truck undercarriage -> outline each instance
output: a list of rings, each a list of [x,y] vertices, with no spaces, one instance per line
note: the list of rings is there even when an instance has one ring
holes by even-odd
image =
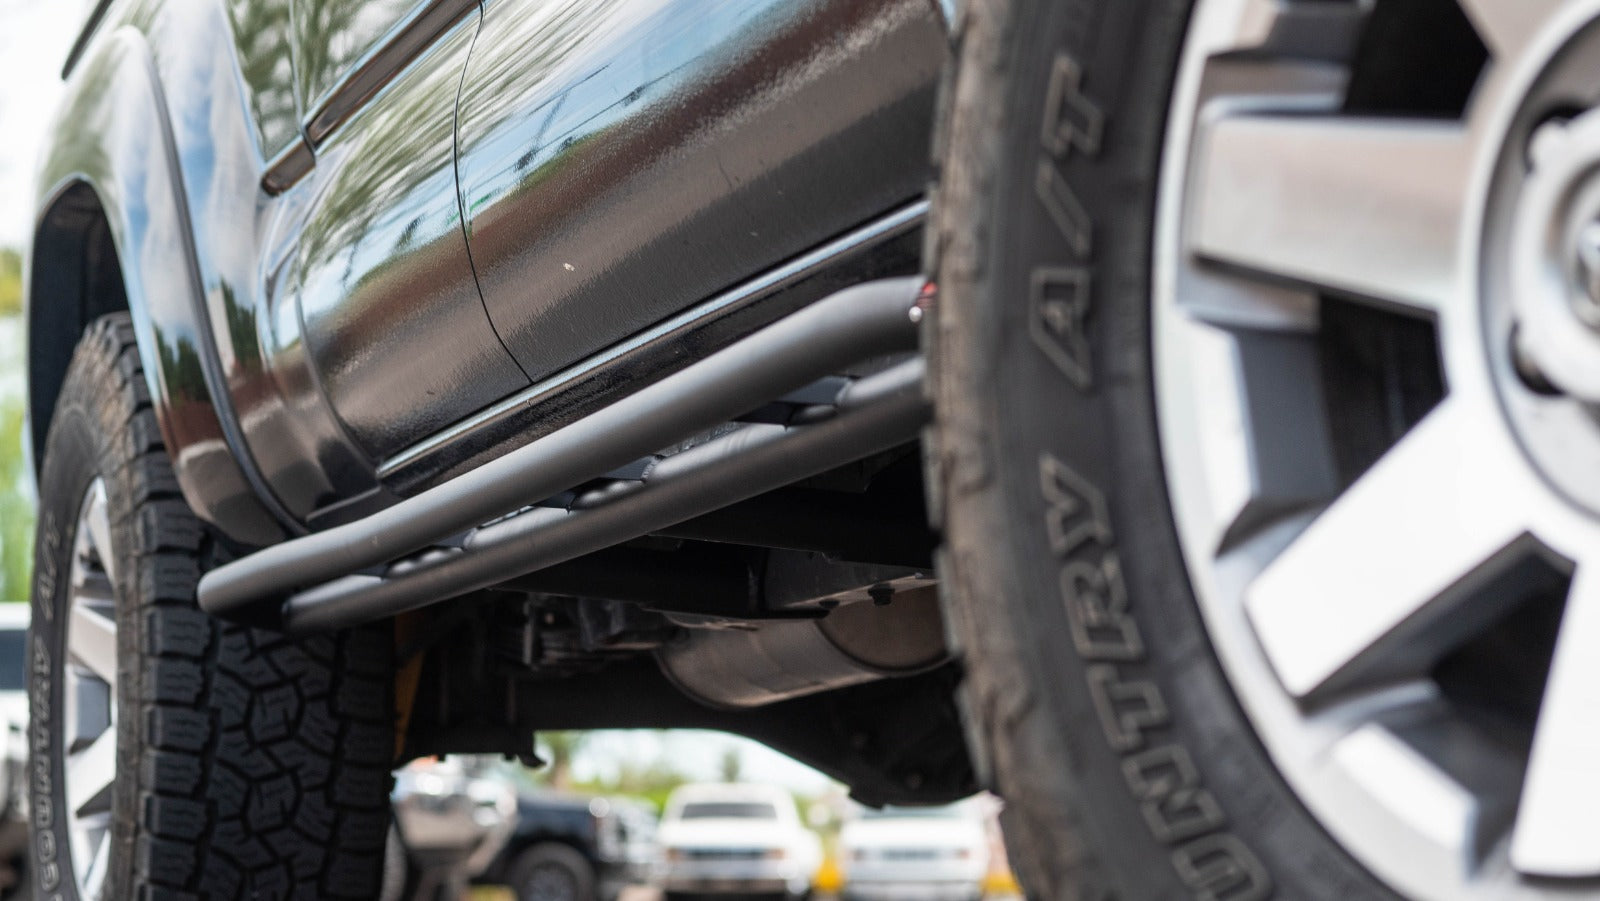
[[[969,794],[977,786],[963,744],[933,572],[934,537],[925,512],[918,431],[929,419],[915,329],[934,292],[911,276],[867,282],[842,290],[646,387],[475,469],[366,518],[256,552],[207,574],[200,588],[200,605],[217,615],[306,636],[395,617],[402,757],[469,751],[530,756],[534,730],[611,727],[705,727],[753,736],[829,772],[873,802],[942,801]]]

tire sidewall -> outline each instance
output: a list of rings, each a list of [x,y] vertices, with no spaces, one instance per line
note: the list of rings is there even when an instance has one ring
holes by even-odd
[[[1073,856],[1079,892],[1132,898],[1347,899],[1388,896],[1313,821],[1280,779],[1235,700],[1206,637],[1176,540],[1165,485],[1153,390],[1149,292],[1153,222],[1168,103],[1191,0],[973,0],[960,26],[961,58],[947,95],[935,235],[939,291],[933,384],[940,422],[934,462],[955,642],[967,652],[979,760],[1021,824],[1061,824],[1066,804],[1083,812],[1070,841],[1022,841],[1013,847],[1023,870],[1065,897],[1061,859]],[[1007,675],[1016,673],[1027,685],[1005,698]]]
[[[114,524],[127,496],[117,483],[118,467],[106,465],[106,425],[93,411],[68,400],[57,410],[47,442],[40,482],[34,582],[29,637],[28,683],[30,703],[28,789],[30,824],[30,865],[40,901],[78,900],[67,817],[64,673],[67,654],[67,619],[70,614],[70,581],[80,506],[95,478],[103,478]],[[128,854],[117,852],[131,845],[133,822],[121,778],[114,789],[110,874],[106,883],[107,898],[124,882]],[[127,717],[119,717],[115,727],[118,731],[118,771],[130,742]],[[128,634],[126,604],[121,601],[123,585],[116,585],[119,641]],[[129,668],[119,663],[119,698],[131,690]],[[117,528],[113,528],[113,545],[122,543]]]

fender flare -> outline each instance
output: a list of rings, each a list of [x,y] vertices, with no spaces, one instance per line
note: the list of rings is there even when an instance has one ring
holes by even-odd
[[[72,345],[88,319],[107,310],[80,295],[77,309],[65,309],[53,290],[62,288],[62,277],[52,277],[51,266],[71,270],[82,262],[51,259],[53,219],[67,200],[93,194],[108,227],[153,406],[183,495],[197,514],[236,541],[256,546],[274,543],[296,528],[263,479],[241,433],[206,311],[180,162],[160,78],[144,34],[130,25],[100,36],[72,72],[39,170],[34,245],[28,256],[25,317],[29,346],[28,393],[31,441],[42,443],[49,418],[67,361],[36,353],[42,341],[70,326]]]

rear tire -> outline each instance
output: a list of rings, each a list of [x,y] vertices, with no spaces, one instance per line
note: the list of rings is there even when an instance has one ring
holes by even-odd
[[[1331,840],[1282,782],[1235,699],[1207,639],[1173,532],[1154,413],[1149,308],[1152,230],[1166,114],[1190,0],[972,0],[957,27],[958,64],[946,89],[932,247],[938,293],[929,341],[938,426],[930,450],[932,506],[946,536],[940,563],[951,628],[966,666],[963,700],[980,772],[1007,803],[1004,817],[1011,858],[1031,899],[1359,899],[1392,897]]]
[[[91,324],[74,354],[44,448],[30,641],[32,863],[40,898],[259,898],[376,898],[381,885],[393,746],[391,641],[381,629],[292,642],[279,634],[215,621],[196,608],[195,587],[202,573],[228,556],[215,534],[196,518],[181,497],[159,433],[127,314],[113,314]],[[71,695],[80,725],[68,724],[69,687],[95,686],[96,671],[114,672],[96,687],[111,694],[111,711],[95,729],[114,746],[114,776],[101,801],[80,803],[84,816],[69,816],[68,792],[88,785],[84,728],[87,693]],[[101,634],[114,630],[108,649],[92,655],[69,641],[69,629],[86,628],[82,583],[97,580],[103,593]],[[79,540],[87,498],[103,491],[103,529]],[[94,822],[109,823],[104,848],[88,839]]]

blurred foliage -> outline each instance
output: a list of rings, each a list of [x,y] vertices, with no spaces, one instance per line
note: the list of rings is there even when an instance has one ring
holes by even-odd
[[[24,402],[20,372],[25,356],[21,345],[21,256],[16,250],[0,247],[0,601],[27,600],[29,592],[34,514],[31,490],[31,474],[27,472],[23,451],[24,425]]]
[[[20,315],[22,304],[22,266],[21,255],[17,250],[9,248],[0,248],[0,317]]]
[[[28,599],[31,570],[34,512],[31,497],[26,486],[27,475],[22,452],[22,442],[24,421],[22,397],[13,395],[0,397],[0,601],[18,601]]]
[[[625,756],[617,760],[610,774],[604,777],[579,780],[573,778],[572,761],[588,747],[593,751],[592,733],[584,731],[546,731],[537,734],[536,751],[548,764],[539,770],[522,770],[527,782],[533,786],[590,795],[629,797],[651,805],[659,815],[672,791],[690,780],[667,755],[665,747],[653,758]]]
[[[578,753],[587,736],[587,732],[577,731],[548,731],[539,733],[536,740],[536,751],[548,762],[544,772],[544,779],[550,786],[559,790],[571,789],[571,766],[573,757]]]
[[[572,789],[588,794],[630,797],[650,805],[658,815],[664,810],[668,798],[675,789],[691,780],[667,759],[658,758],[649,761],[629,760],[621,761],[615,777],[574,784]]]

